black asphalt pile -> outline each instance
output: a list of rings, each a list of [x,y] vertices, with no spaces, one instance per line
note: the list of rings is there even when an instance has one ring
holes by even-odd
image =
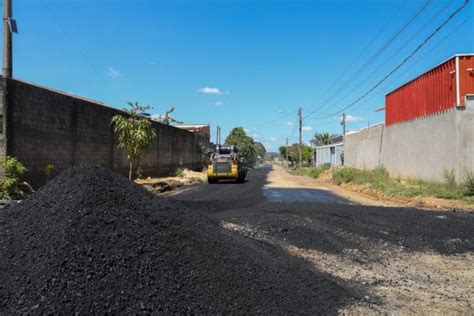
[[[190,210],[180,202],[160,199],[125,178],[98,167],[86,166],[68,170],[23,202],[0,212],[0,314],[49,313],[69,314],[110,313],[195,313],[200,314],[233,313],[296,314],[334,313],[355,296],[329,276],[315,272],[296,259],[286,256],[277,249],[222,229],[219,224],[198,211]]]

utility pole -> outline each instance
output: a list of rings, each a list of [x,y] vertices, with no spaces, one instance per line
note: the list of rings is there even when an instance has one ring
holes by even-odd
[[[216,145],[220,145],[220,127],[218,124],[216,127]]]
[[[342,119],[341,124],[343,127],[343,139],[345,138],[346,130],[346,115],[344,112],[342,115]]]
[[[302,110],[300,107],[298,111],[299,129],[299,147],[298,151],[299,161],[299,167],[302,167],[302,124],[303,120],[302,115]]]
[[[346,125],[346,115],[344,112],[342,115],[342,119],[341,124],[343,127],[343,150],[341,154],[341,165],[344,166],[344,149],[345,143]]]
[[[17,31],[15,26],[15,30],[10,23],[16,23],[11,19],[12,15],[12,0],[4,0],[3,3],[3,65],[2,74],[3,78],[11,78],[13,73],[12,64],[12,31]]]
[[[288,144],[289,140],[287,136],[286,141],[286,148],[285,153],[286,157],[285,157],[287,165],[287,166],[289,165],[288,156],[288,149],[289,151]]]

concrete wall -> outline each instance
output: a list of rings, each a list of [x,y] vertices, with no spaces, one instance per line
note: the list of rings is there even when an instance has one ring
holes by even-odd
[[[380,164],[380,156],[382,143],[382,139],[385,126],[383,124],[379,124],[361,130],[361,131],[353,133],[348,133],[345,135],[344,148],[344,163],[346,166],[369,169],[372,169],[376,167]]]
[[[449,111],[411,121],[386,126],[382,125],[362,130],[357,133],[346,135],[345,148],[345,164],[352,167],[373,169],[378,165],[383,165],[393,177],[416,178],[433,181],[445,181],[443,174],[445,170],[453,170],[456,175],[457,181],[462,181],[466,171],[474,171],[474,108],[467,107],[464,111],[455,109]]]
[[[44,168],[51,163],[58,172],[82,163],[89,163],[104,166],[125,175],[129,171],[125,152],[117,147],[117,138],[110,123],[112,116],[124,112],[92,101],[16,80],[8,80],[6,99],[6,136],[6,154],[17,157],[28,169],[27,181],[37,186],[45,181]],[[178,167],[198,168],[200,164],[199,145],[208,146],[209,139],[187,131],[153,121],[153,126],[157,134],[157,139],[150,150],[140,158],[140,165],[144,170],[146,175],[164,174]]]

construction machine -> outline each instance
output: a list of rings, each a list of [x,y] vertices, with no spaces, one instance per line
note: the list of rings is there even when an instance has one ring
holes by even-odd
[[[227,146],[217,145],[215,151],[211,156],[210,161],[208,165],[208,169],[207,173],[208,181],[211,184],[217,183],[221,180],[234,180],[239,183],[245,182],[245,178],[247,173],[247,168],[242,165],[243,158],[239,158],[237,150],[235,146]]]

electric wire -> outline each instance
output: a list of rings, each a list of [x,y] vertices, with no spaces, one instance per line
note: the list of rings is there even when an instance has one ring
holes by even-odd
[[[403,32],[427,9],[430,4],[431,4],[432,0],[427,0],[409,20],[388,40],[373,56],[369,58],[367,62],[362,65],[355,73],[355,75],[348,80],[341,84],[342,87],[347,87],[366,70],[368,66],[374,62]],[[326,98],[326,99],[320,106],[316,107],[306,115],[306,119],[317,111],[321,111],[323,107],[324,108],[327,103],[326,102],[334,97],[334,92],[330,97]]]
[[[391,71],[367,91],[355,100],[340,110],[331,114],[321,117],[316,118],[319,119],[323,119],[331,117],[339,114],[345,111],[350,108],[356,104],[372,92],[390,77],[408,61],[424,46],[443,28],[461,11],[466,7],[470,0],[465,0],[463,4],[459,7],[445,20],[427,37],[400,63]]]
[[[439,15],[444,11],[449,8],[449,7],[455,0],[451,0],[450,2],[435,13],[435,15],[416,32],[406,41],[389,57],[374,70],[364,79],[359,82],[359,83],[346,93],[334,103],[333,102],[333,107],[338,105],[345,99],[352,94],[359,88],[368,81],[381,69],[386,65],[396,56],[425,29],[433,22],[434,22]],[[326,112],[320,111],[319,114],[329,114]],[[305,119],[309,119],[309,115],[308,117]]]
[[[329,87],[319,98],[323,98],[336,84],[340,82],[344,75],[346,75],[349,70],[355,65],[364,54],[367,50],[379,36],[391,23],[408,1],[409,0],[405,0],[402,4],[388,20],[383,26],[368,43],[362,50],[359,54],[341,73],[333,83]]]

